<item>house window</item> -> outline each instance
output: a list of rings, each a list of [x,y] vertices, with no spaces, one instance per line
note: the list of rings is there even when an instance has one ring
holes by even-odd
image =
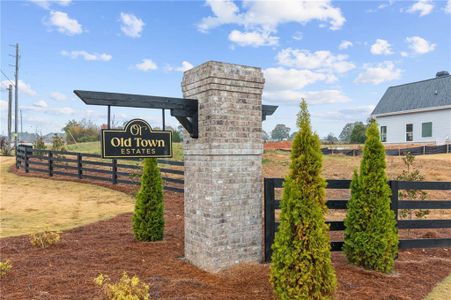
[[[406,141],[413,141],[413,124],[406,124]]]
[[[432,122],[425,122],[427,123],[422,123],[422,137],[432,137]]]
[[[387,140],[387,126],[381,126],[380,128],[381,136],[381,140],[382,142],[386,142]]]

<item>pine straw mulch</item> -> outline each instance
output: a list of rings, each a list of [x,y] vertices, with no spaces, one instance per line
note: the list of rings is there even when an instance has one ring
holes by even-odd
[[[8,275],[0,280],[0,294],[2,299],[102,299],[92,280],[101,272],[117,280],[123,271],[137,275],[151,286],[151,297],[158,299],[272,299],[273,295],[268,279],[269,266],[264,264],[242,264],[217,274],[210,274],[195,267],[183,259],[183,196],[175,193],[165,193],[165,239],[161,242],[146,243],[135,241],[131,229],[131,214],[124,214],[108,220],[66,231],[62,235],[61,242],[47,249],[32,248],[27,236],[0,239],[1,260],[10,259],[14,267]],[[401,252],[396,264],[396,269],[393,274],[387,275],[365,270],[348,264],[341,253],[333,253],[332,257],[339,284],[335,299],[421,299],[431,291],[433,287],[451,272],[451,249],[415,249]]]

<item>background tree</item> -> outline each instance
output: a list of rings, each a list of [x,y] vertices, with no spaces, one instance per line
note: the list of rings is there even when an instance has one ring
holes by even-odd
[[[33,143],[33,148],[36,149],[46,149],[46,147],[45,143],[44,138],[41,134],[37,134],[37,136],[34,142]]]
[[[52,137],[52,147],[51,149],[55,151],[65,151],[65,145],[64,138],[61,136],[55,133]]]
[[[277,124],[273,130],[272,129],[271,135],[272,139],[282,141],[280,140],[288,139],[289,137],[290,128],[283,124]]]
[[[402,159],[405,167],[402,171],[402,173],[396,177],[396,180],[403,181],[423,181],[425,177],[418,168],[417,170],[414,165],[415,161],[415,156],[408,152]],[[422,190],[400,190],[398,195],[400,200],[404,199],[415,200],[424,200],[428,197],[428,193]],[[418,218],[422,218],[428,215],[430,211],[426,209],[401,209],[400,214],[401,218],[407,218],[412,219],[414,214]],[[410,229],[408,232],[410,233]]]
[[[182,137],[182,133],[178,130],[172,127],[168,126],[167,125],[166,130],[171,130],[172,132],[172,141],[176,143],[182,142],[183,141]]]
[[[330,144],[334,144],[338,142],[338,138],[336,137],[335,136],[333,133],[329,133],[323,140],[325,143]]]
[[[343,127],[342,131],[339,136],[340,141],[347,143],[349,143],[351,139],[351,135],[353,127],[354,127],[354,123],[348,123]]]
[[[264,141],[268,141],[269,140],[269,136],[267,132],[263,130],[262,131],[262,138]]]
[[[67,144],[72,144],[76,142],[85,142],[100,141],[100,128],[91,121],[84,119],[80,121],[72,120],[68,121],[63,130],[66,134],[66,140]]]
[[[352,130],[350,138],[350,143],[357,144],[361,144],[365,142],[366,138],[365,131],[366,131],[366,127],[364,123],[362,122],[355,122],[353,127]]]
[[[154,241],[163,239],[164,225],[164,209],[162,184],[160,171],[158,167],[156,159],[152,158],[146,158],[144,161],[143,172],[141,178],[141,187],[137,195],[134,214],[132,218],[134,235],[137,240],[144,241]]]
[[[385,150],[380,138],[377,124],[372,122],[367,131],[367,137],[364,148],[359,175],[355,169],[351,185],[351,198],[348,203],[347,215],[344,221],[345,225],[344,252],[351,263],[370,269],[388,273],[393,269],[395,259],[398,249],[398,237],[394,212],[390,209],[391,193],[386,174]]]
[[[306,101],[302,99],[297,124],[300,129],[293,142],[291,153],[291,162],[289,174],[285,180],[281,206],[280,224],[275,236],[275,240],[272,246],[273,251],[271,265],[271,281],[280,299],[330,299],[336,286],[336,279],[330,256],[330,244],[328,227],[325,222],[326,205],[325,192],[326,181],[321,177],[322,161],[322,154],[320,150],[320,142],[318,136],[312,132]]]

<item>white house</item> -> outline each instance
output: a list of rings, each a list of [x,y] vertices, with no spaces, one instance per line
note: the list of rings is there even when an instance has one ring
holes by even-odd
[[[380,127],[381,139],[383,143],[434,143],[441,144],[451,141],[451,77],[447,71],[442,71],[437,73],[435,78],[425,80],[396,86],[389,87],[375,108],[371,115],[378,123]]]

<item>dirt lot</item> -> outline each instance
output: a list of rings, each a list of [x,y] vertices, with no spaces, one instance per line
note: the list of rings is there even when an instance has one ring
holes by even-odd
[[[92,279],[100,272],[111,276],[116,280],[124,270],[131,274],[136,274],[151,286],[151,296],[160,299],[273,299],[272,290],[268,280],[269,265],[259,264],[242,265],[217,274],[210,274],[202,271],[183,260],[183,198],[179,194],[165,193],[165,212],[166,224],[164,241],[152,243],[135,242],[131,230],[131,214],[123,214],[112,219],[66,231],[62,236],[62,242],[46,250],[32,248],[26,236],[0,239],[1,260],[10,259],[13,265],[11,273],[1,280],[1,294],[3,299],[99,299],[100,296]],[[339,283],[336,299],[422,299],[439,282],[448,275],[451,269],[451,249],[418,250],[400,252],[394,275],[385,275],[368,271],[349,265],[341,253],[333,253],[333,262],[336,269]]]

